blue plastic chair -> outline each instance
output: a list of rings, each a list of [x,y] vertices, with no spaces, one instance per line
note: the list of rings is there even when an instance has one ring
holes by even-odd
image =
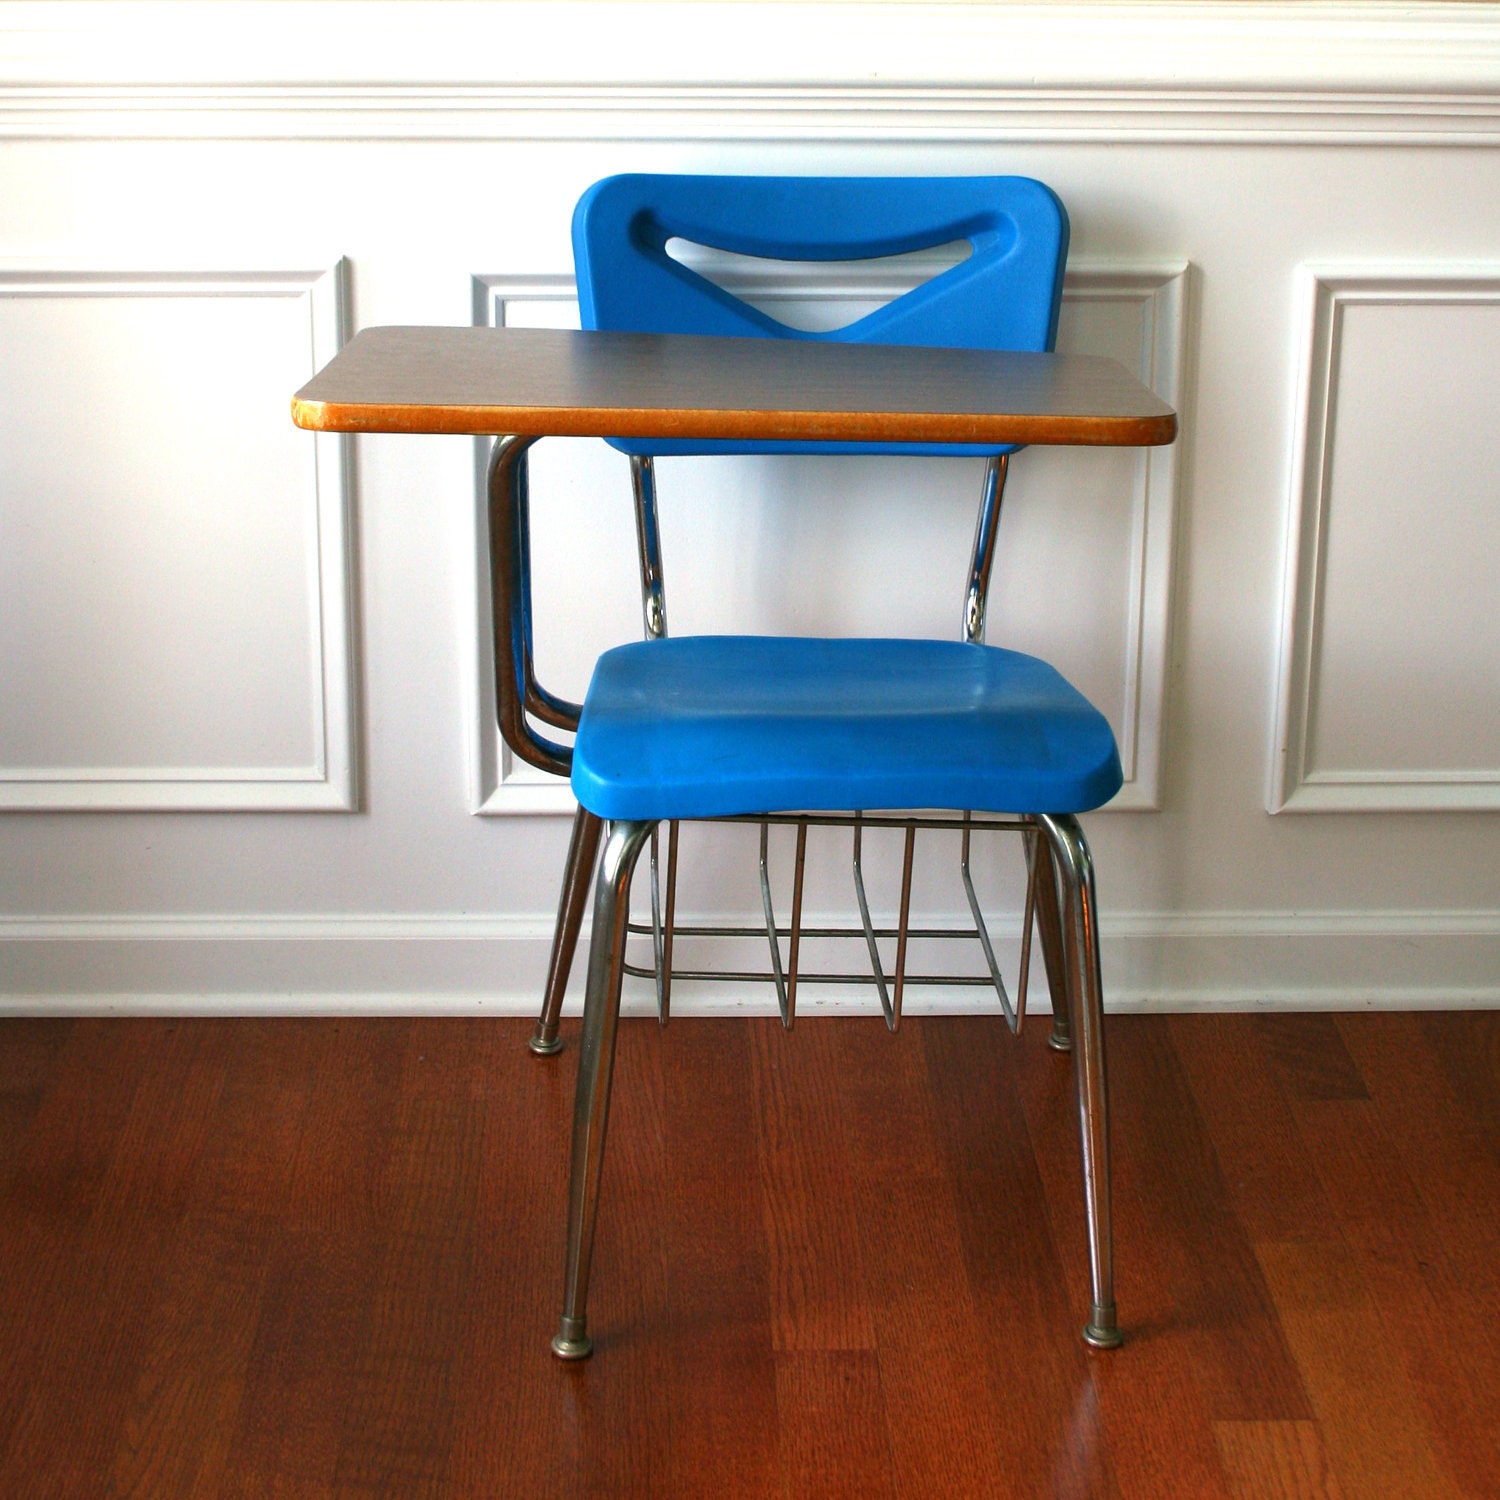
[[[612,441],[631,457],[647,640],[605,653],[581,709],[545,693],[532,677],[525,555],[524,467],[497,453],[492,472],[492,532],[509,517],[514,594],[495,603],[518,646],[499,671],[502,727],[525,738],[524,713],[578,732],[571,751],[532,737],[525,758],[569,773],[579,804],[535,1051],[557,1050],[557,1019],[604,819],[610,826],[597,879],[575,1114],[564,1308],[553,1350],[564,1359],[587,1357],[586,1300],[622,981],[632,869],[659,822],[690,818],[908,808],[1012,813],[1027,832],[1039,929],[1054,1006],[1053,1046],[1075,1052],[1093,1296],[1084,1338],[1097,1348],[1118,1345],[1111,1262],[1107,1113],[1096,909],[1091,858],[1075,814],[1104,804],[1122,785],[1116,744],[1105,718],[1044,661],[983,644],[985,606],[1010,447],[869,444]],[[585,328],[1039,350],[1054,346],[1068,239],[1067,214],[1048,188],[1026,178],[862,179],[632,176],[600,181],[579,201],[572,230]],[[653,462],[656,455],[758,452],[978,454],[987,460],[959,642],[667,636]],[[969,241],[968,258],[850,326],[826,334],[792,330],[741,301],[667,254],[673,238],[745,255],[787,260],[857,260]]]

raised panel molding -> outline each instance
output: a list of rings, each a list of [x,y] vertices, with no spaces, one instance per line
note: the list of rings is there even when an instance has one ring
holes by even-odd
[[[1138,452],[1132,497],[1120,751],[1126,783],[1106,811],[1149,811],[1159,808],[1180,444]],[[496,730],[484,487],[486,444],[476,444],[476,499],[473,564],[474,638],[462,642],[468,697],[470,803],[480,815],[572,814],[575,804],[567,784],[514,760]],[[1184,359],[1186,263],[1136,265],[1081,261],[1068,266],[1064,303],[1124,303],[1140,309],[1141,337],[1138,374],[1163,400],[1178,405]],[[897,272],[810,265],[745,271],[727,263],[713,278],[746,300],[790,304],[885,301],[910,289],[933,272],[915,255]],[[481,326],[505,326],[508,303],[576,302],[576,289],[572,276],[474,276],[474,321]]]
[[[348,811],[358,806],[351,518],[352,505],[349,443],[344,437],[297,435],[300,448],[300,529],[305,561],[305,599],[310,628],[304,723],[312,752],[307,763],[182,764],[0,764],[0,809]],[[298,342],[287,358],[293,377],[273,398],[288,401],[298,378],[306,378],[334,355],[346,336],[345,262],[320,270],[122,270],[0,266],[0,299],[271,299],[301,306],[291,314]],[[59,413],[59,420],[106,431],[121,422],[95,394],[96,406],[79,414]],[[152,358],[172,359],[169,350],[144,349],[139,378],[148,393]],[[203,476],[204,502],[215,503],[213,475]],[[214,381],[212,366],[192,372],[202,384]],[[218,705],[206,702],[202,712],[212,714]],[[234,349],[225,349],[225,361],[237,358]],[[128,395],[142,401],[142,385]]]
[[[1115,811],[1159,809],[1164,733],[1179,460],[1182,438],[1167,447],[1139,449],[1132,502],[1130,577],[1124,695],[1125,711],[1119,747],[1126,782],[1108,808]],[[1083,262],[1069,268],[1064,289],[1064,302],[1120,302],[1139,306],[1142,326],[1139,379],[1179,411],[1184,359],[1186,264],[1136,268]]]
[[[1342,342],[1345,316],[1351,309],[1500,308],[1500,263],[1306,264],[1298,269],[1297,322],[1298,362],[1287,508],[1278,669],[1267,800],[1269,812],[1427,811],[1500,809],[1500,764],[1453,766],[1374,765],[1317,768],[1313,754],[1320,713],[1320,678],[1329,668],[1325,637],[1328,552],[1341,379],[1346,378]],[[1424,453],[1467,437],[1492,445],[1500,423],[1493,382],[1485,382],[1496,415],[1476,423],[1449,416],[1450,430],[1392,435],[1407,484],[1414,488],[1422,482]],[[1485,556],[1493,556],[1493,544],[1481,532],[1469,540]],[[1404,712],[1394,690],[1385,707],[1394,716]],[[1389,544],[1396,553],[1409,542],[1395,535]],[[1494,599],[1485,598],[1476,607],[1491,612]],[[1483,657],[1488,651],[1481,641],[1473,649]]]

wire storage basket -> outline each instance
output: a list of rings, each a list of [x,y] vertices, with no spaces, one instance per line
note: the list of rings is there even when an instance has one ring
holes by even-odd
[[[650,921],[631,920],[627,933],[650,942],[649,964],[633,960],[627,951],[624,973],[654,982],[658,1016],[663,1025],[669,1016],[673,981],[774,984],[782,1024],[790,1030],[795,1020],[798,985],[874,985],[889,1029],[898,1028],[907,985],[993,986],[1011,1033],[1019,1034],[1024,1022],[1039,869],[1036,826],[1032,818],[983,815],[804,814],[720,819],[759,825],[759,879],[764,925],[677,924],[675,916],[680,823],[667,824],[665,876],[663,880],[659,830],[652,835],[650,851]],[[971,838],[974,833],[1020,833],[1025,851],[1027,878],[1018,975],[1014,1000],[1005,984],[970,871]],[[961,835],[960,873],[973,922],[973,930],[910,926],[910,904],[916,837],[919,830],[958,831]],[[852,829],[852,875],[860,926],[803,926],[802,901],[808,828]],[[898,922],[895,927],[876,927],[871,919],[862,866],[863,831],[867,828],[896,828],[905,832]],[[674,962],[677,939],[759,940],[768,944],[769,969],[677,967]],[[907,955],[912,940],[978,942],[989,972],[983,975],[907,973]],[[768,863],[769,829],[774,825],[796,828],[796,848],[790,921],[779,925],[772,900]],[[863,939],[869,961],[868,970],[806,970],[800,961],[803,940]],[[877,945],[880,938],[896,940],[895,962],[888,977]]]

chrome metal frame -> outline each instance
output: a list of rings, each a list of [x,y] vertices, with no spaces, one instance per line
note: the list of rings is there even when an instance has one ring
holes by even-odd
[[[533,1053],[543,1056],[555,1054],[563,1045],[559,1032],[560,1013],[575,952],[603,826],[601,820],[580,806],[574,817],[541,1012],[528,1045]]]
[[[1065,1000],[1066,976],[1062,947],[1061,925],[1054,882],[1047,877],[1051,862],[1045,841],[1028,841],[1028,907],[1034,902],[1053,1012],[1053,1025],[1048,1040],[1052,1049],[1065,1052],[1071,1050],[1071,1037]],[[977,515],[962,622],[962,638],[967,642],[984,643],[988,595],[997,546],[1000,517],[1009,460],[1009,454],[992,457],[987,463]],[[965,886],[976,921],[982,923],[970,884],[965,856],[963,873]],[[1012,1028],[1017,1033],[1025,1010],[1018,1003]],[[1030,923],[1028,918],[1023,939],[1029,959]],[[1009,1023],[1013,1017],[1002,992],[1002,1001]],[[1024,984],[1026,961],[1024,957],[1018,994]],[[999,988],[998,973],[990,962]]]
[[[665,915],[661,909],[657,826],[637,822],[611,824],[597,878],[574,1123],[564,1308],[553,1350],[561,1359],[584,1359],[593,1349],[586,1331],[586,1300],[622,983],[626,972],[655,978],[659,1021],[668,1020],[672,978],[766,980],[775,983],[783,1025],[792,1028],[798,983],[874,983],[890,1030],[898,1028],[906,983],[993,983],[1012,1032],[1023,1025],[1033,919],[1039,936],[1053,1004],[1052,1047],[1075,1054],[1092,1298],[1084,1339],[1101,1350],[1120,1343],[1114,1303],[1102,998],[1093,865],[1082,830],[1073,816],[973,817],[789,814],[741,820],[759,822],[762,900],[772,973],[673,970],[674,936],[739,937],[758,935],[756,928],[675,925],[678,823],[669,823]],[[542,688],[533,666],[527,453],[534,436],[497,437],[489,466],[488,501],[496,702],[499,729],[512,754],[555,775],[570,774],[572,750],[537,733],[530,721],[576,731],[581,707]],[[989,971],[987,978],[906,975],[909,939],[970,937],[948,929],[912,929],[908,920],[917,829],[957,829],[962,835],[960,874]],[[974,830],[1021,832],[1029,869],[1016,1004],[1011,1005],[969,872],[970,838]],[[541,1055],[559,1051],[558,1018],[602,835],[601,821],[580,807],[574,819],[543,1005],[530,1046]],[[807,828],[850,827],[854,838],[853,873],[861,927],[802,928],[801,916]],[[1008,456],[989,460],[977,518],[963,615],[963,640],[982,643]],[[667,629],[654,470],[651,459],[634,459],[632,472],[645,634],[660,639]],[[865,826],[901,827],[905,837],[899,921],[895,929],[873,927],[860,866]],[[871,960],[870,975],[799,974],[801,938],[864,937]],[[797,847],[790,928],[777,927],[766,859],[772,823],[797,826]],[[649,928],[629,921],[630,876],[647,841],[652,849],[652,918]],[[650,971],[629,964],[625,947],[631,933],[651,933],[653,960]],[[892,983],[888,988],[876,939],[894,936],[898,941]],[[782,970],[781,935],[789,938],[788,963]]]
[[[872,973],[888,1028],[894,1031],[899,1023],[896,1012],[888,991],[882,966],[875,932],[872,926],[863,878],[862,853],[863,816],[856,811],[853,824],[853,881],[865,939],[871,964]]]
[[[1035,843],[1035,823],[1030,817],[1002,818],[980,815],[903,817],[856,812],[848,814],[782,814],[718,819],[713,821],[795,826],[798,830],[798,873],[794,874],[792,925],[774,925],[774,914],[761,925],[675,925],[669,904],[664,933],[665,938],[771,940],[771,933],[789,939],[791,951],[780,982],[792,998],[797,985],[875,984],[888,1025],[899,1020],[875,940],[896,937],[899,957],[903,931],[908,939],[978,941],[983,949],[991,944],[981,911],[976,912],[976,928],[912,928],[909,923],[909,895],[905,926],[875,928],[871,922],[862,877],[862,831],[866,826],[919,830],[1022,834]],[[861,926],[806,927],[801,924],[800,868],[805,865],[806,829],[815,827],[850,828],[854,834],[853,875]],[[797,952],[802,939],[863,939],[871,956],[870,970],[856,973],[801,970]],[[771,970],[700,970],[671,968],[668,979],[717,980],[778,984],[774,962]],[[985,986],[995,984],[993,967],[988,975],[904,974],[905,985]],[[651,937],[654,957],[660,920],[654,913],[651,922],[632,921],[627,924],[628,937]],[[1013,1032],[1020,1030],[1014,1015],[1024,1009],[1026,978],[1022,973],[1015,1012],[1006,993],[1001,1004]],[[630,962],[627,951],[624,973],[648,981],[658,978],[655,967]],[[1033,857],[1027,904],[1028,916],[1041,897],[1032,891],[1043,866]],[[1022,966],[1029,965],[1029,940],[1022,935]],[[769,900],[769,875],[762,885],[763,911]],[[903,869],[903,886],[909,888]]]
[[[641,849],[655,825],[643,822],[612,823],[596,881],[594,913],[574,1115],[563,1310],[558,1333],[552,1341],[553,1352],[566,1361],[586,1358],[593,1350],[586,1330],[586,1303],[607,1123],[623,973],[624,932],[632,873]]]
[[[622,987],[632,870],[655,825],[645,821],[612,824],[595,886],[594,915],[574,1117],[563,1309],[552,1351],[563,1360],[580,1360],[592,1353],[586,1306]],[[1068,1004],[1078,1045],[1074,1048],[1090,1267],[1091,1307],[1082,1338],[1095,1349],[1110,1349],[1121,1343],[1113,1289],[1108,1114],[1096,900],[1092,862],[1081,828],[1075,817],[1039,815],[1024,825],[1029,836],[1049,842],[1060,884],[1068,975]],[[780,974],[779,948],[767,902],[775,969]],[[789,1002],[782,1014],[788,1027],[793,1013]],[[807,826],[799,821],[799,844]],[[908,846],[915,830],[907,823]]]
[[[531,728],[528,715],[560,729],[576,730],[581,707],[546,691],[536,680],[533,662],[527,450],[536,439],[525,434],[496,438],[489,463],[487,489],[496,712],[501,735],[513,754],[541,769],[566,777],[571,770],[572,748],[542,737]],[[600,820],[580,806],[575,814],[541,1013],[529,1045],[539,1056],[560,1051],[559,1016],[575,951],[602,828]]]
[[[885,821],[908,831],[908,857],[903,859],[903,902],[897,927],[874,927],[863,885],[861,858],[861,828],[873,820],[854,815],[853,875],[862,925],[806,928],[801,923],[801,886],[808,827],[849,827],[851,819],[807,814],[730,821],[793,823],[799,831],[791,926],[776,926],[763,849],[760,874],[764,925],[676,925],[669,909],[665,923],[654,909],[650,923],[630,921],[627,935],[652,937],[653,963],[650,967],[625,959],[624,973],[656,983],[659,1015],[665,1013],[660,996],[673,980],[766,983],[775,986],[784,1024],[790,1029],[798,985],[874,984],[889,1030],[898,1030],[905,986],[993,986],[1011,1033],[1019,1034],[1024,1024],[1033,923],[1040,904],[1038,881],[1042,868],[1034,856],[1030,857],[1016,1002],[1012,1002],[999,969],[985,920],[969,879],[964,880],[974,922],[974,929],[912,928],[909,923],[910,855],[916,830],[961,830],[966,844],[971,831],[1025,832],[1029,845],[1036,841],[1029,822],[921,817]],[[772,948],[771,970],[680,969],[660,958],[675,939],[766,939]],[[906,973],[906,944],[908,939],[979,942],[989,969],[987,976]],[[799,966],[800,939],[864,939],[871,960],[868,972],[804,971]],[[894,999],[880,956],[877,938],[897,939]],[[791,949],[785,969],[780,966],[778,939],[787,936]],[[967,876],[968,850],[962,856],[961,872]]]
[[[1090,1253],[1092,1300],[1089,1320],[1083,1331],[1084,1340],[1095,1348],[1110,1349],[1121,1344],[1113,1289],[1108,1107],[1104,1044],[1102,984],[1093,861],[1077,817],[1038,815],[1037,821],[1050,846],[1062,893],[1069,1015],[1077,1045],[1073,1046],[1081,1135],[1085,1204]]]
[[[973,542],[962,624],[962,640],[981,644],[985,637],[987,603],[991,575],[997,548],[998,531],[1005,482],[1008,474],[1009,454],[992,456],[987,462]]]
[[[667,635],[665,588],[662,566],[655,479],[654,462],[650,456],[633,456],[630,460],[642,598],[643,625],[646,639],[660,639]]]
[[[793,1024],[797,984],[866,982],[866,976],[831,973],[799,973],[800,899],[807,826],[832,826],[829,819],[802,818],[800,824],[788,966],[782,969],[762,835],[761,890],[772,963],[768,974],[733,970],[673,970],[672,957],[676,936],[709,936],[710,928],[678,928],[674,922],[677,824],[670,824],[666,913],[662,912],[659,834],[651,836],[651,927],[631,922],[629,932],[652,935],[652,965],[649,971],[626,960],[625,973],[653,981],[660,1024],[669,1020],[672,980],[764,981],[774,985],[784,1026]],[[1014,1006],[1004,983],[971,878],[969,829],[964,830],[959,872],[975,926],[972,934],[927,928],[917,936],[978,938],[1007,1024],[1018,1034],[1024,1020],[1033,918],[1041,929],[1054,1021],[1050,1044],[1065,1051],[1069,1045],[1056,900],[1035,855],[1036,839],[1026,839],[1028,879],[1020,972]],[[581,923],[583,903],[599,840],[597,821],[581,807],[575,816],[542,1008],[530,1047],[543,1056],[560,1050],[559,1015]],[[915,829],[949,825],[920,818],[908,821],[902,873],[903,913],[896,929],[882,934],[897,937],[897,952],[892,984],[886,982],[865,892],[861,859],[861,825],[854,824],[853,878],[874,984],[889,1028],[898,1028],[906,983],[985,983],[965,976],[905,974]],[[666,637],[667,615],[654,462],[650,457],[631,457],[631,470],[644,632],[647,640]],[[987,461],[976,520],[962,626],[963,639],[982,643],[1009,457],[1001,454]],[[510,548],[525,569],[522,668],[525,707],[542,721],[575,730],[578,710],[539,686],[532,670],[525,471],[521,468],[507,513],[521,532]],[[712,928],[714,937],[754,936],[754,929]],[[506,500],[495,495],[499,450],[491,472],[491,513]],[[824,928],[819,937],[859,935],[843,929]],[[552,752],[572,755],[562,747],[548,746]]]
[[[1001,975],[970,874],[970,829],[965,827],[962,835],[961,876],[975,926],[1002,1009],[1012,1034],[1020,1035],[1025,1020],[1030,951],[1035,908],[1036,876],[1034,853],[1035,835],[1028,833],[1024,838],[1028,870],[1028,878],[1022,926],[1022,942],[1016,1003],[1012,1006]]]
[[[566,777],[571,767],[571,749],[535,737],[524,720],[527,713],[555,727],[576,732],[582,707],[550,693],[536,681],[532,660],[532,617],[530,591],[529,504],[525,451],[535,439],[515,436],[496,439],[489,471],[489,516],[491,536],[492,601],[510,600],[504,627],[522,643],[518,654],[512,640],[508,661],[502,665],[499,641],[503,625],[498,601],[495,606],[497,706],[506,700],[507,675],[519,671],[521,714],[500,712],[500,731],[513,750],[531,763]],[[536,1055],[553,1055],[562,1048],[558,1024],[600,839],[601,822],[580,805],[575,814],[541,1010],[529,1046]],[[667,622],[653,459],[631,457],[631,468],[645,635],[648,639],[665,637]],[[651,854],[654,967],[659,1021],[664,1025],[669,1015],[677,824],[670,823],[667,915],[664,926],[660,917],[658,839],[653,832]]]

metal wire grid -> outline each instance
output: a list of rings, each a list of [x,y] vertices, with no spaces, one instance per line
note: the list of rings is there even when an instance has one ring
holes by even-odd
[[[1036,891],[1035,824],[1028,818],[904,816],[855,814],[787,814],[717,820],[760,825],[759,877],[765,925],[761,927],[724,924],[679,925],[674,921],[679,823],[668,824],[665,903],[662,894],[659,832],[653,832],[650,853],[651,921],[628,923],[628,935],[651,938],[652,966],[623,961],[626,974],[654,981],[659,1019],[664,1025],[669,1015],[673,980],[774,984],[783,1027],[793,1027],[798,985],[874,984],[889,1029],[899,1027],[904,991],[908,984],[992,985],[1011,1031],[1019,1035],[1024,1022]],[[1004,982],[970,873],[970,842],[973,831],[1021,833],[1028,873],[1017,989],[1014,1004]],[[911,928],[909,918],[916,832],[920,829],[962,832],[960,871],[974,925],[973,932],[949,928]],[[853,881],[861,922],[860,927],[803,927],[801,914],[807,831],[810,826],[853,829]],[[871,920],[862,872],[862,834],[866,827],[903,829],[905,838],[898,926],[876,928]],[[768,943],[770,970],[674,968],[673,949],[677,938],[762,939]],[[906,974],[908,943],[912,939],[979,941],[989,971],[988,976]],[[798,829],[790,924],[778,925],[771,896],[767,857],[769,829],[774,824]],[[802,939],[864,939],[870,961],[869,972],[802,971],[799,960]],[[895,966],[888,982],[877,939],[896,938]],[[787,938],[787,959],[783,966],[781,940]]]

